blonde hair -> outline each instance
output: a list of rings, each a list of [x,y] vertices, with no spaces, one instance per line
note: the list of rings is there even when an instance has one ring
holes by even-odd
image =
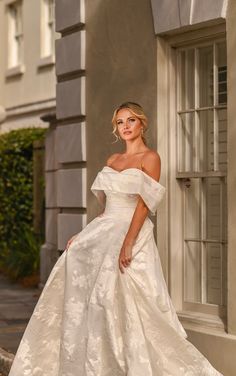
[[[112,120],[113,128],[112,135],[113,133],[116,138],[117,139],[113,142],[117,142],[119,139],[119,135],[118,137],[116,133],[118,126],[117,128],[116,119],[118,111],[125,108],[125,109],[129,109],[131,113],[137,117],[142,122],[143,128],[143,133],[146,132],[148,127],[148,120],[141,105],[137,104],[139,103],[131,102],[125,102],[116,108],[113,114]],[[144,134],[141,135],[142,139],[145,145],[147,145],[147,142],[145,137]]]

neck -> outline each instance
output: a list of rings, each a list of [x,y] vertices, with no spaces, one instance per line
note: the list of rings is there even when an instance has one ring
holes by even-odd
[[[135,139],[137,140],[127,141],[126,142],[126,149],[125,154],[127,155],[131,155],[140,153],[144,152],[148,149],[147,147],[142,140],[143,139]]]

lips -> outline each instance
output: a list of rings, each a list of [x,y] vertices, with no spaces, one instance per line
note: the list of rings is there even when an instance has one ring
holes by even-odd
[[[127,132],[124,132],[124,134],[131,134],[133,132],[129,131],[125,131]]]

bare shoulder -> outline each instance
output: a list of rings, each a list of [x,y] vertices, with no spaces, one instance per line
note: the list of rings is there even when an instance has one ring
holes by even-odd
[[[113,154],[109,157],[108,158],[106,162],[106,165],[109,166],[114,162],[116,158],[120,156],[120,153],[115,153]]]
[[[143,163],[146,164],[150,164],[150,163],[155,165],[157,166],[159,165],[161,161],[160,156],[161,155],[157,154],[159,153],[151,149],[149,150],[144,154],[143,159]]]
[[[159,181],[161,168],[161,162],[160,155],[156,151],[149,149],[151,150],[147,151],[143,157],[142,164],[144,172],[145,172],[151,176],[156,180]]]

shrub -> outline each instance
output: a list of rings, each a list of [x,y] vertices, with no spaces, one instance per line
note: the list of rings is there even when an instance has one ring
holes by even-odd
[[[45,129],[39,128],[30,128],[26,129],[15,130],[0,136],[0,267],[11,277],[15,279],[33,274],[39,270],[39,251],[42,240],[39,236],[34,233],[33,226],[33,142],[36,140],[44,139]]]

